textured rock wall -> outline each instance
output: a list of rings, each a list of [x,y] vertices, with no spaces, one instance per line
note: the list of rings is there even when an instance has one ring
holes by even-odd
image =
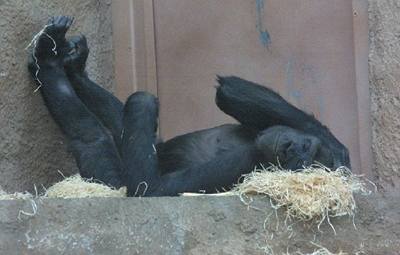
[[[9,191],[15,191],[32,190],[33,184],[46,184],[54,182],[60,178],[59,170],[66,174],[76,171],[75,163],[67,149],[63,136],[51,118],[43,103],[40,93],[33,93],[34,87],[26,68],[27,53],[24,49],[29,43],[34,33],[38,32],[46,22],[49,16],[62,14],[75,16],[76,20],[71,34],[80,32],[87,35],[92,54],[89,59],[89,72],[94,79],[109,89],[113,89],[113,78],[111,14],[111,0],[30,0],[0,0],[0,152],[0,186]]]
[[[369,0],[370,52],[369,60],[370,72],[371,109],[372,115],[373,143],[374,169],[380,183],[384,188],[388,189],[400,186],[400,45],[399,41],[400,37],[400,1],[396,0]]]

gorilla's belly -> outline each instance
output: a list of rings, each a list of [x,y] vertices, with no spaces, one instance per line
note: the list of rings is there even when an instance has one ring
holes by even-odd
[[[256,131],[237,124],[228,124],[209,129],[202,130],[176,137],[166,142],[157,145],[157,151],[159,162],[159,166],[162,173],[172,172],[186,168],[190,166],[197,165],[208,162],[208,161],[225,153],[227,153],[241,146],[247,146],[254,143],[257,133]]]

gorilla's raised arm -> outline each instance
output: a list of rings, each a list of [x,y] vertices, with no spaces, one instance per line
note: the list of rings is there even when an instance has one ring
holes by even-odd
[[[323,125],[316,119],[312,116],[305,113],[289,103],[278,94],[270,89],[249,81],[234,76],[224,77],[218,76],[217,80],[220,86],[217,87],[216,100],[217,105],[222,111],[238,120],[243,125],[262,130],[272,126],[279,125],[288,126],[314,136],[320,139],[323,146],[330,150],[324,150],[328,153],[331,153],[334,161],[334,167],[346,166],[350,167],[349,153],[346,147],[338,141],[328,128]]]

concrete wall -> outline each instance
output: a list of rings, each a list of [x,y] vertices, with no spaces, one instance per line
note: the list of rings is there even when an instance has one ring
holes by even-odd
[[[259,210],[249,208],[236,197],[212,197],[89,199],[49,199],[36,202],[38,210],[35,216],[22,216],[16,219],[20,210],[32,212],[31,201],[0,201],[0,254],[97,254],[125,254],[129,255],[136,254],[197,254],[202,255],[211,254],[216,255],[265,254],[294,254],[298,251],[308,255],[316,248],[310,241],[323,246],[336,254],[340,251],[350,254],[400,254],[400,197],[375,194],[368,197],[359,197],[357,201],[359,209],[355,219],[356,230],[348,216],[331,219],[337,235],[327,223],[322,224],[319,232],[316,223],[284,222],[284,214],[279,213],[277,218],[267,199],[256,199],[252,205]],[[267,247],[273,248],[274,253],[268,252]]]
[[[28,74],[26,66],[27,53],[24,49],[29,43],[34,33],[40,30],[50,16],[63,14],[75,16],[76,25],[72,29],[71,34],[80,32],[87,35],[91,52],[89,63],[89,72],[94,79],[112,90],[114,81],[111,18],[111,0],[29,0],[0,0],[0,152],[0,184],[6,191],[15,191],[32,190],[33,184],[48,184],[60,179],[59,170],[66,174],[77,171],[75,163],[67,149],[64,138],[50,116],[43,103],[40,93],[33,93],[35,87]]]
[[[372,117],[373,139],[374,170],[379,183],[386,189],[395,188],[400,186],[400,45],[399,41],[400,37],[400,1],[396,0],[369,0],[370,44],[370,54],[369,58],[370,74],[371,107]]]

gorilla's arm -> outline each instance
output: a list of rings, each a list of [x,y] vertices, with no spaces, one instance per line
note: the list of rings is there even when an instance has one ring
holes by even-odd
[[[69,80],[72,84],[77,95],[90,111],[96,115],[96,116],[108,130],[110,130],[119,148],[121,140],[123,104],[115,96],[91,80],[85,70],[86,62],[89,52],[85,36],[82,35],[71,38],[68,43],[69,50],[72,52],[67,58],[66,63],[66,68]]]
[[[305,113],[289,103],[278,94],[267,88],[252,82],[233,76],[228,77],[218,77],[217,81],[221,85],[217,87],[216,102],[217,106],[224,112],[237,120],[244,125],[261,130],[276,125],[284,125],[304,132],[319,138],[324,146],[330,150],[333,155],[334,161],[334,167],[345,166],[351,167],[347,148],[337,140],[333,134],[314,117]]]

